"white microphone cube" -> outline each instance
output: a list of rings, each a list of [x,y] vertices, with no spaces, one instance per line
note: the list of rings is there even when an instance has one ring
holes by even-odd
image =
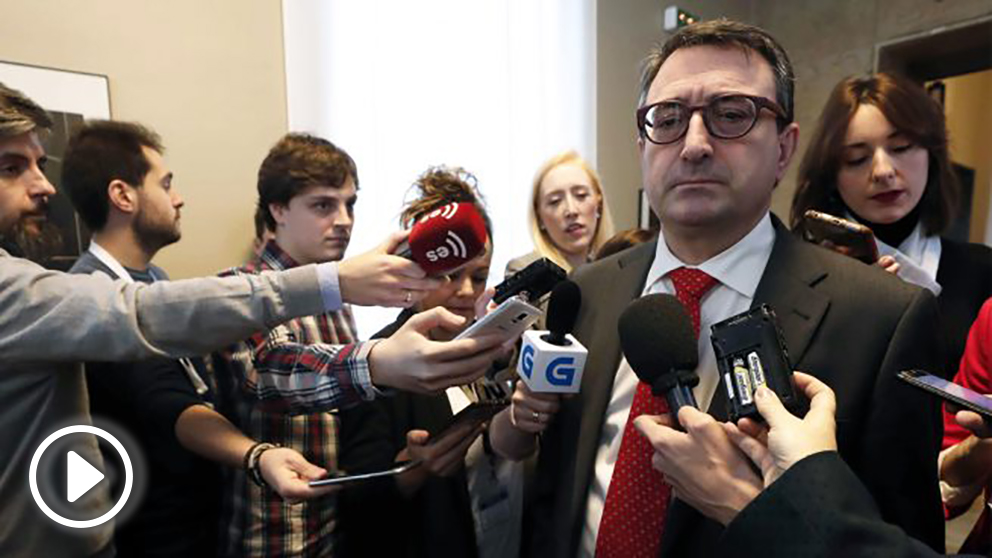
[[[565,335],[569,344],[564,346],[552,344],[541,338],[548,335],[548,331],[528,330],[523,335],[520,356],[518,360],[517,371],[518,375],[531,391],[543,393],[578,393],[580,389],[583,371],[588,352],[571,334]]]

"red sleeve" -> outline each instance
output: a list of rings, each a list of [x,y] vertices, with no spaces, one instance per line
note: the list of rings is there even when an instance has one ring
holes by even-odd
[[[992,394],[992,299],[988,299],[983,305],[976,320],[970,329],[965,349],[959,369],[953,381],[958,384],[983,394]],[[944,436],[942,446],[945,449],[962,441],[969,436],[970,432],[957,424],[952,414],[948,413],[945,407],[944,412]]]

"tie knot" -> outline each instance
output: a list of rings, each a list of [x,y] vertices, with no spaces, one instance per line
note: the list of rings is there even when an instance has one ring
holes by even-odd
[[[698,303],[705,294],[714,286],[719,282],[702,270],[682,267],[672,271],[668,274],[674,285],[677,297],[685,303],[685,299],[683,297],[692,299]]]

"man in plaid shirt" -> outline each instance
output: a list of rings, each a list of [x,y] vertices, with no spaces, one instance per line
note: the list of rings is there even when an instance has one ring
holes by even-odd
[[[384,344],[357,343],[353,318],[347,304],[339,311],[292,320],[267,332],[262,332],[216,355],[219,409],[247,435],[298,450],[310,461],[332,471],[338,469],[340,418],[337,409],[373,399],[377,394],[367,356],[378,345],[377,362],[391,359]],[[302,134],[288,134],[272,148],[260,167],[258,183],[259,207],[274,235],[254,261],[224,274],[252,274],[267,270],[283,270],[306,264],[341,260],[350,239],[357,186],[356,166],[348,154],[324,139]],[[268,487],[255,484],[243,470],[226,471],[225,492],[221,515],[220,554],[227,556],[329,556],[334,552],[335,496],[289,505]],[[462,361],[462,365],[475,358],[482,369],[494,358],[499,347]],[[404,388],[409,379],[375,377],[376,384]],[[435,362],[422,365],[423,376],[435,375],[450,363]],[[389,253],[402,237],[396,236],[381,249]],[[432,384],[420,384],[416,391],[435,389]],[[437,315],[441,323],[453,318]]]

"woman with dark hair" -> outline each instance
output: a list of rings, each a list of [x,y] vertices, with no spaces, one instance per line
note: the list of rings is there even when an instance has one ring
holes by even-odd
[[[958,197],[956,180],[949,161],[947,132],[942,108],[918,85],[897,76],[881,73],[866,77],[846,79],[837,85],[828,99],[799,169],[799,186],[792,205],[791,222],[795,231],[802,232],[802,217],[809,208],[858,221],[872,229],[881,255],[880,263],[906,281],[931,290],[937,296],[945,334],[948,360],[943,375],[953,374],[962,355],[967,333],[983,302],[992,294],[992,249],[984,245],[964,243],[939,237],[953,220]]]
[[[502,426],[490,442],[489,426],[446,428],[451,418],[473,399],[461,388],[452,388],[436,396],[399,392],[371,403],[375,417],[341,429],[359,439],[376,438],[375,448],[361,447],[362,456],[342,455],[343,467],[358,472],[388,468],[396,461],[419,460],[423,464],[397,477],[378,493],[344,494],[341,509],[342,556],[455,556],[506,557],[519,555],[523,498],[523,464],[501,456],[500,451],[520,452],[532,449],[534,436],[543,430],[557,408],[558,395],[529,393],[519,382],[511,406],[494,417]],[[388,337],[416,313],[438,306],[471,320],[476,314],[476,305],[486,290],[493,250],[492,227],[474,176],[460,168],[434,167],[422,174],[413,185],[419,195],[404,207],[400,223],[407,229],[424,216],[451,202],[474,204],[482,215],[489,239],[484,253],[448,276],[446,282],[373,337]],[[501,373],[486,383],[486,392],[510,395],[509,380]],[[438,328],[430,332],[431,339],[448,340],[460,332]]]

